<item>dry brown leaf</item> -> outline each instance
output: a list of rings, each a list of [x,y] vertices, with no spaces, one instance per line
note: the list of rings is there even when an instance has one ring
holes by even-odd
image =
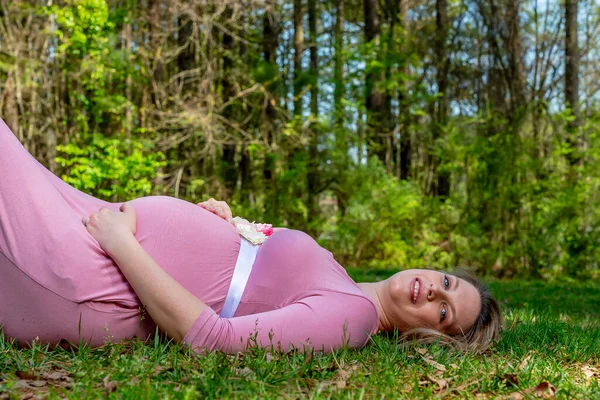
[[[454,369],[458,369],[458,365],[453,363],[449,365],[451,366],[450,367]]]
[[[15,374],[19,379],[31,380],[35,380],[40,378],[34,374],[33,371],[16,371]]]
[[[343,389],[347,386],[347,382],[344,380],[338,380],[336,383],[337,388],[339,389]]]
[[[527,389],[521,392],[522,394],[532,396],[532,395],[539,398],[549,399],[553,399],[555,396],[556,390],[554,386],[546,381],[542,381],[544,382],[539,383],[536,387]]]
[[[42,377],[46,379],[58,381],[65,381],[72,380],[72,379],[67,372],[63,371],[54,371],[46,374],[42,374]]]
[[[428,350],[424,348],[419,348],[415,350],[420,354],[424,356],[428,353]]]
[[[444,389],[448,384],[448,379],[439,379],[429,374],[427,376],[430,381],[437,384],[438,386],[437,391]]]
[[[111,381],[110,378],[110,374],[108,374],[103,380],[103,386],[108,392],[112,392],[116,390],[117,386],[117,381]]]
[[[173,367],[169,366],[167,367],[163,367],[159,365],[155,365],[154,367],[154,371],[153,375],[156,376],[163,372],[173,371]]]
[[[531,354],[529,354],[523,359],[519,365],[519,369],[522,370],[526,369],[527,365],[528,365],[529,361],[531,358]]]
[[[310,363],[312,359],[313,355],[313,353],[312,352],[308,352],[307,354],[306,352],[304,363],[305,365]]]
[[[238,376],[243,376],[248,378],[252,378],[255,374],[253,370],[248,367],[243,367],[245,368],[236,368],[235,370],[235,374]]]
[[[19,380],[13,383],[12,389],[25,389],[29,387],[28,380]]]
[[[67,388],[71,388],[73,384],[73,379],[67,371],[61,370],[57,370],[50,372],[41,374],[41,378],[48,380],[51,385],[57,387]]]
[[[534,389],[534,393],[536,397],[548,399],[549,398],[554,398],[554,396],[556,392],[556,390],[553,385],[548,382],[544,381],[537,385]]]
[[[587,382],[589,382],[593,380],[594,376],[596,376],[598,380],[600,377],[600,371],[594,367],[587,365],[582,365],[581,370]]]
[[[520,400],[524,399],[524,395],[518,392],[514,392],[509,395],[507,399],[512,400]]]
[[[423,357],[423,360],[430,365],[431,365],[437,369],[439,371],[444,372],[446,371],[446,367],[443,365],[437,362],[430,357]]]
[[[519,386],[518,381],[516,374],[512,374],[506,373],[508,374],[503,374],[503,375],[499,377],[501,381],[506,383],[507,385],[505,386],[509,386],[509,385],[517,387]]]
[[[36,388],[43,387],[47,385],[47,382],[42,380],[32,380],[23,379],[16,381],[13,386],[13,389],[21,389]]]

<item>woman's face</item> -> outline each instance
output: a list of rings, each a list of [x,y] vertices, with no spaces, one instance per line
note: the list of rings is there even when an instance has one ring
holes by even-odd
[[[438,271],[413,269],[402,271],[389,278],[386,299],[389,303],[384,306],[386,316],[395,327],[401,331],[419,327],[430,328],[449,334],[457,334],[468,331],[475,322],[481,307],[481,301],[479,292],[473,285],[452,275]]]

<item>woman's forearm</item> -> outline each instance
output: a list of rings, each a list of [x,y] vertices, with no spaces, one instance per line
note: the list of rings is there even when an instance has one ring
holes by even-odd
[[[164,271],[142,247],[133,235],[120,242],[111,252],[110,256],[114,259],[144,305],[147,311],[157,325],[170,337],[179,342],[183,339],[198,317],[208,306],[196,297]]]

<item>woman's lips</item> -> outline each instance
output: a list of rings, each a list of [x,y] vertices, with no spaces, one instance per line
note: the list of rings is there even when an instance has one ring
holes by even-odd
[[[411,281],[410,290],[410,297],[413,304],[416,304],[420,294],[422,285],[420,279],[416,278],[415,278]]]

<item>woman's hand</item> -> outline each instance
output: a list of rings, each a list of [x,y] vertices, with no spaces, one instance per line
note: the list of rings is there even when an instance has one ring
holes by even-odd
[[[125,243],[127,238],[134,237],[136,230],[136,214],[133,206],[128,203],[123,203],[120,208],[120,212],[116,212],[105,207],[87,217],[82,218],[82,222],[88,231],[98,242],[105,252],[110,255],[114,252],[121,243]]]
[[[212,198],[204,202],[198,203],[198,205],[208,211],[209,211],[223,219],[229,222],[232,218],[232,212],[228,204],[224,201],[218,201]]]

